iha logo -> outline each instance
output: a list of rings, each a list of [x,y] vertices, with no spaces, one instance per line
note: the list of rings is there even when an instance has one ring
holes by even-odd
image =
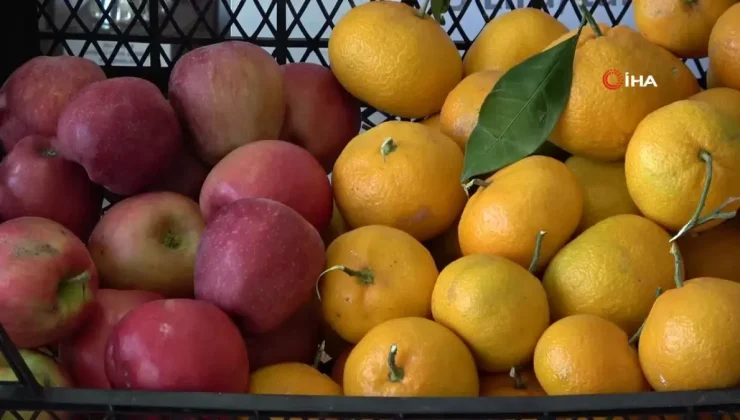
[[[641,75],[638,76],[632,75],[628,72],[622,73],[615,69],[609,69],[602,75],[602,81],[606,89],[615,90],[621,87],[626,87],[630,88],[635,87],[658,87],[657,83],[652,75],[645,76]]]

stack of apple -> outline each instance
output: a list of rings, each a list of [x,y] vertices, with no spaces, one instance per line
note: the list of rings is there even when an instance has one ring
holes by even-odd
[[[0,90],[0,140],[6,154],[0,166],[0,322],[42,384],[70,387],[219,392],[246,392],[250,370],[285,361],[311,362],[319,342],[320,318],[313,288],[325,264],[323,233],[333,214],[332,192],[327,174],[346,143],[360,131],[360,104],[341,88],[329,69],[309,63],[279,66],[265,50],[246,42],[226,42],[193,50],[182,57],[172,69],[167,98],[147,80],[126,77],[109,79],[95,63],[76,57],[37,57],[17,69]],[[101,216],[104,196],[115,203]],[[0,379],[13,375],[0,365]]]

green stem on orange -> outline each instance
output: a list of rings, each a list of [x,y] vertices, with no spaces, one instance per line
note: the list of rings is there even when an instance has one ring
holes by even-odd
[[[427,13],[428,8],[430,1],[431,0],[424,0],[420,7],[418,15],[420,18],[424,18]]]
[[[643,322],[633,336],[629,339],[628,343],[633,346],[639,339],[643,330],[646,321],[643,321]],[[663,290],[660,286],[656,289],[655,296],[656,299],[662,294]]]
[[[534,252],[533,257],[529,266],[530,273],[534,273],[537,267],[539,261],[542,243],[543,239],[547,232],[542,230],[537,233],[535,248]]]
[[[385,141],[381,144],[380,151],[383,157],[384,162],[385,162],[388,155],[397,149],[397,145],[394,142],[392,137],[389,137],[384,140]]]
[[[677,288],[683,287],[684,279],[684,271],[683,260],[679,249],[676,243],[672,243],[670,251],[674,258],[674,280]]]
[[[350,276],[356,277],[361,284],[365,285],[374,284],[374,273],[372,269],[366,268],[359,270],[354,270],[342,265],[336,265],[331,267],[330,267],[321,273],[318,278],[316,284],[316,290],[317,296],[321,301],[321,297],[319,289],[319,283],[322,277],[326,274],[333,271],[342,271],[346,274]]]
[[[527,389],[526,385],[519,374],[517,368],[513,366],[510,370],[509,375],[514,381],[514,385],[515,389],[522,390]]]
[[[392,343],[389,353],[387,361],[390,372],[388,377],[391,382],[400,382],[404,377],[404,369],[396,365],[397,345]]]
[[[468,182],[462,185],[465,192],[466,196],[470,197],[470,189],[474,186],[480,187],[483,188],[487,187],[491,184],[490,183],[484,180],[478,179],[473,179]]]
[[[713,175],[713,159],[710,153],[703,149],[699,153],[699,158],[705,162],[705,180],[703,189],[696,210],[690,219],[670,241],[672,243],[682,236],[687,232],[697,226],[698,221],[706,203]]]
[[[585,18],[589,25],[597,36],[604,36],[600,28],[590,12],[587,8],[583,1],[584,0],[577,0],[577,4],[579,9],[581,13]]]

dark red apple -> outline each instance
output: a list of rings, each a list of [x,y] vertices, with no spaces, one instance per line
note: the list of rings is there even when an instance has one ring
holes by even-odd
[[[177,153],[167,169],[164,172],[154,183],[147,188],[147,191],[167,191],[181,194],[197,201],[199,197],[202,186],[209,172],[208,167],[200,161],[188,147],[182,147],[179,153]]]
[[[71,56],[39,56],[28,61],[15,70],[0,90],[0,138],[6,151],[10,151],[18,141],[30,134],[37,134],[51,137],[56,135],[58,120],[62,112],[70,100],[82,89],[92,83],[107,79],[105,73],[97,64],[88,59]]]
[[[172,70],[169,82],[169,98],[192,139],[197,153],[204,162],[212,166],[237,147],[256,140],[277,138],[282,127],[285,110],[279,66],[270,54],[257,45],[242,41],[229,41],[201,47],[188,52],[179,59]]]
[[[81,90],[69,103],[59,119],[57,136],[53,145],[64,157],[83,166],[92,181],[119,195],[131,195],[142,191],[161,177],[182,146],[180,127],[172,107],[155,85],[145,80],[131,77],[121,77],[94,83]]]
[[[86,315],[93,301],[98,285],[98,273],[85,246],[71,231],[58,223],[47,219],[35,217],[21,217],[0,224],[0,303],[0,321],[17,347],[24,348],[41,347],[55,342],[74,332]]]
[[[312,299],[302,307],[287,320],[274,329],[261,334],[245,333],[244,338],[249,350],[250,366],[251,372],[259,368],[285,362],[299,362],[311,365],[320,343],[321,323],[322,318],[320,304],[318,299]]]
[[[331,172],[335,161],[348,142],[359,133],[361,122],[361,111],[359,101],[346,91],[338,81],[330,69],[321,65],[312,63],[289,63],[281,66],[286,112],[280,139],[292,142],[306,149],[321,163],[327,174]]]
[[[234,150],[213,168],[204,182],[200,197],[200,206],[206,220],[210,220],[223,206],[243,198],[268,198],[282,203],[294,209],[320,231],[328,225],[332,215],[333,205],[332,189],[328,178],[319,163],[304,149],[288,142],[276,140],[264,140],[251,143]]]
[[[325,250],[321,237],[315,228],[298,213],[289,207],[276,201],[260,198],[251,198],[237,201],[222,208],[207,225],[196,255],[195,274],[195,298],[212,302],[231,314],[242,317],[242,327],[250,333],[263,333],[278,327],[310,299],[315,289],[315,283],[325,264]]]
[[[162,299],[160,295],[145,291],[122,291],[110,289],[99,289],[94,303],[91,307],[88,319],[78,330],[75,334],[62,341],[59,345],[59,356],[63,366],[70,372],[76,386],[80,388],[107,389],[111,388],[105,373],[105,347],[110,334],[117,322],[129,311],[147,302]]]
[[[51,147],[51,138],[34,135],[22,139],[0,163],[0,221],[26,216],[44,217],[60,223],[77,235],[83,242],[87,240],[100,215],[102,203],[102,189],[91,182],[82,167],[61,157],[56,150]]]
[[[170,299],[146,303],[128,312],[112,330],[106,346],[106,375],[114,389],[240,393],[246,392],[249,378],[249,364],[247,350],[237,327],[227,314],[211,303],[187,299]]]
[[[193,297],[193,271],[196,252],[205,224],[197,203],[185,196],[170,192],[152,192],[129,197],[115,204],[104,215],[91,234],[88,247],[99,273],[101,287],[123,290],[146,290],[168,297]]]

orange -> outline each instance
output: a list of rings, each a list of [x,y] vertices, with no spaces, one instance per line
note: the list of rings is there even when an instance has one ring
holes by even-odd
[[[636,27],[646,39],[670,51],[679,57],[688,58],[701,58],[707,56],[707,48],[711,31],[719,17],[738,0],[635,0],[633,4]]]
[[[337,396],[342,395],[341,387],[334,381],[311,366],[305,364],[288,362],[264,367],[254,372],[250,375],[249,393],[267,395],[312,395]]]
[[[562,319],[551,325],[542,336],[536,347],[534,358],[534,371],[539,382],[548,395],[569,395],[647,392],[648,388],[640,368],[637,352],[628,342],[628,335],[616,325],[595,315],[574,315]]]
[[[440,111],[446,96],[462,78],[462,60],[457,48],[444,29],[430,16],[419,16],[419,10],[403,3],[392,1],[373,1],[358,6],[345,13],[333,29],[328,42],[328,52],[332,70],[337,79],[351,94],[374,108],[400,117],[413,118],[425,117]]]
[[[331,219],[329,224],[322,230],[321,235],[324,242],[325,246],[327,246],[335,239],[342,234],[350,230],[349,226],[345,222],[334,200],[333,206],[333,210]]]
[[[713,277],[740,282],[740,219],[736,218],[709,230],[699,233],[692,232],[678,239],[677,243],[683,256],[686,278]]]
[[[740,385],[740,334],[740,284],[728,280],[704,277],[686,281],[682,287],[667,291],[658,298],[645,322],[639,343],[639,358],[645,376],[652,387],[657,391],[698,390],[728,388]]]
[[[459,181],[463,165],[463,154],[453,141],[438,131],[418,123],[395,121],[388,121],[356,136],[344,149],[335,163],[332,179],[334,196],[341,213],[348,224],[354,228],[376,224],[394,227],[409,233],[420,241],[431,239],[448,229],[460,214],[465,203],[465,193]]]
[[[706,90],[690,97],[689,99],[705,102],[711,105],[718,111],[732,117],[740,125],[740,90],[720,87]]]
[[[471,133],[477,124],[481,106],[488,95],[493,89],[503,73],[495,70],[490,70],[471,74],[461,81],[448,95],[440,113],[440,119],[442,132],[454,140],[463,151],[465,146]]]
[[[512,367],[530,363],[538,339],[550,323],[547,296],[538,278],[519,265],[503,257],[481,254],[474,254],[463,257],[447,266],[439,275],[432,296],[432,313],[435,321],[449,328],[464,340],[472,352],[480,369],[491,372],[509,372]]]
[[[671,231],[677,231],[689,221],[696,209],[705,184],[706,163],[700,158],[701,150],[711,154],[713,176],[702,216],[706,216],[731,197],[740,196],[740,125],[731,118],[718,112],[713,106],[700,101],[684,100],[666,106],[648,115],[638,126],[630,142],[625,159],[625,169],[628,189],[633,200],[643,214]],[[721,221],[713,221],[695,228],[697,232],[716,226]],[[740,208],[740,201],[726,207],[727,212]]]
[[[603,36],[597,36],[590,27],[585,27],[579,39],[574,59],[572,85],[568,102],[549,139],[572,154],[608,161],[616,161],[623,158],[632,134],[640,121],[651,112],[663,106],[699,92],[699,86],[693,74],[684,63],[666,50],[647,41],[642,35],[628,27],[622,26],[609,27],[601,25]],[[642,76],[646,82],[651,75],[658,86],[632,87],[620,86],[618,79],[624,79],[625,72],[635,76]],[[553,46],[574,36],[577,32],[573,31],[554,42]],[[605,77],[609,85],[614,86],[614,90],[607,88],[604,82]]]
[[[718,86],[728,87],[740,90],[740,3],[738,3],[728,9],[717,21],[710,35],[708,52],[709,60],[713,75]]]
[[[371,330],[353,349],[347,359],[344,372],[344,391],[346,396],[441,397],[451,397],[478,396],[479,390],[478,374],[473,357],[461,339],[448,329],[443,326],[425,318],[411,317],[391,320],[379,325]]]
[[[543,230],[547,232],[544,236],[537,270],[544,268],[557,251],[570,239],[580,221],[583,205],[583,191],[573,173],[561,162],[546,156],[530,156],[506,167],[493,174],[487,181],[490,185],[478,189],[470,198],[463,212],[459,225],[458,236],[463,255],[482,253],[503,256],[524,267],[529,267],[535,249],[537,234]]]
[[[421,124],[434,129],[441,130],[441,125],[440,114],[435,114],[419,122],[421,123]]]
[[[577,231],[581,232],[601,221],[612,216],[622,214],[639,214],[639,210],[630,197],[626,182],[624,162],[605,162],[578,156],[572,156],[566,160],[565,164],[575,175],[584,191],[584,202],[582,216]]]
[[[534,55],[538,53],[554,40],[568,32],[568,28],[556,19],[540,9],[525,7],[500,14],[486,24],[471,46],[463,59],[464,74],[468,75],[485,70],[495,70],[504,72]]]
[[[546,290],[552,316],[554,320],[577,314],[590,314],[602,317],[621,327],[628,334],[635,333],[649,312],[654,301],[657,288],[665,290],[674,287],[673,275],[674,267],[669,245],[670,235],[653,221],[637,215],[617,215],[606,219],[589,228],[560,250],[545,271],[542,284]]]
[[[438,274],[434,260],[428,250],[410,235],[400,230],[385,226],[376,225],[362,227],[341,235],[327,249],[327,267],[340,267],[344,269],[327,272],[318,282],[324,319],[339,336],[351,343],[357,343],[372,327],[391,319],[412,316],[428,317],[432,314],[430,300]]]
[[[510,396],[513,397],[539,396],[545,396],[546,394],[537,380],[532,369],[521,370],[516,372],[517,379],[511,377],[509,372],[505,373],[489,374],[480,376],[480,396],[485,397]]]

